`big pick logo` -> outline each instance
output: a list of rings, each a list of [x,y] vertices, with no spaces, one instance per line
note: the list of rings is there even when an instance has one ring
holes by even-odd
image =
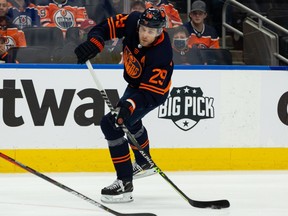
[[[214,118],[215,111],[213,106],[214,98],[208,97],[204,97],[201,88],[196,87],[183,86],[185,87],[174,87],[171,92],[165,103],[159,107],[158,118],[171,119],[177,127],[185,131],[187,131],[194,127],[198,122],[202,119]]]

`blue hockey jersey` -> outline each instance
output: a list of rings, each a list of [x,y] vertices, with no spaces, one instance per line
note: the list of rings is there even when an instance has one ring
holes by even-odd
[[[40,15],[39,17],[37,8],[27,6],[24,10],[19,10],[19,9],[15,7],[11,7],[9,8],[7,16],[9,16],[13,23],[14,24],[19,28],[17,29],[22,29],[25,27],[39,27],[40,25]]]
[[[162,33],[150,47],[145,47],[139,46],[138,20],[139,20],[141,13],[137,12],[133,12],[129,15],[123,14],[119,14],[113,17],[111,17],[92,28],[88,35],[89,39],[93,37],[101,41],[102,40],[106,41],[115,38],[123,38],[123,54],[124,74],[124,78],[132,88],[138,88],[141,95],[135,95],[133,99],[138,105],[140,104],[144,106],[143,101],[154,104],[162,104],[165,100],[168,94],[171,83],[171,78],[173,71],[174,64],[172,60],[173,54],[168,32],[164,31]]]

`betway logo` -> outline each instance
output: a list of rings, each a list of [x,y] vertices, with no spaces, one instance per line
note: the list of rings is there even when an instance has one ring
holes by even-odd
[[[99,125],[102,117],[105,113],[105,105],[101,95],[97,89],[84,89],[76,93],[76,89],[64,89],[59,101],[57,101],[54,89],[46,89],[43,98],[38,98],[32,80],[21,80],[21,83],[23,90],[15,88],[15,80],[3,80],[3,89],[0,89],[0,100],[2,99],[3,122],[8,126],[15,127],[25,124],[25,120],[23,116],[16,116],[15,110],[19,103],[19,99],[26,100],[32,118],[35,126],[44,126],[48,112],[50,111],[55,126],[64,126],[69,112],[71,112],[70,108],[74,98],[78,97],[82,100],[88,98],[92,99],[92,103],[86,103],[80,104],[74,111],[74,122],[80,126]],[[119,99],[119,96],[117,90],[113,90],[105,90],[113,105],[115,105]],[[84,116],[87,111],[92,111],[92,115],[90,117]],[[41,106],[39,101],[42,101]]]

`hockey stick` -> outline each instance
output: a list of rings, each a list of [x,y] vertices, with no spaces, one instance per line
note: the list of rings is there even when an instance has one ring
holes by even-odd
[[[0,152],[0,157],[25,170],[49,182],[57,186],[74,195],[108,212],[114,215],[119,216],[156,216],[156,214],[150,213],[120,213],[109,208],[86,196],[81,193],[74,190],[60,183],[41,173],[29,167],[4,154]]]
[[[155,163],[152,159],[143,149],[135,138],[130,132],[124,124],[123,126],[121,126],[123,130],[127,136],[137,148],[141,154],[156,171],[188,202],[191,206],[201,208],[209,208],[216,209],[227,208],[231,205],[230,204],[228,200],[223,200],[203,201],[199,201],[190,199],[187,195],[178,188],[168,177]],[[100,82],[95,71],[94,70],[92,65],[89,59],[86,63],[86,64],[101,95],[103,99],[106,103],[110,110],[112,114],[116,113],[115,109],[113,106]]]

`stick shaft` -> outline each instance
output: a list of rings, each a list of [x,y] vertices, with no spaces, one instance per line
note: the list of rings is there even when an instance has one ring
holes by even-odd
[[[180,190],[168,177],[155,163],[152,159],[143,149],[136,139],[127,128],[124,124],[123,126],[121,126],[123,130],[127,136],[131,141],[137,148],[141,154],[154,169],[171,185],[185,200],[189,202],[189,197]],[[116,111],[115,110],[110,101],[106,93],[99,80],[95,71],[94,70],[92,65],[90,61],[88,60],[86,63],[87,66],[91,75],[92,76],[94,81],[104,100],[111,111],[112,113]]]
[[[187,195],[174,184],[168,177],[155,163],[150,156],[146,153],[133,135],[127,128],[124,124],[123,126],[121,126],[124,132],[131,141],[134,144],[141,154],[154,169],[177,191],[182,197],[185,200],[191,205],[195,207],[204,208],[226,208],[230,206],[229,201],[227,200],[204,201],[199,201],[190,199]],[[87,66],[91,75],[92,75],[94,81],[104,100],[112,113],[115,113],[115,110],[107,95],[98,78],[96,73],[93,68],[89,59],[86,63]]]
[[[86,196],[81,193],[74,190],[47,176],[35,170],[30,167],[23,164],[8,156],[7,155],[0,152],[0,157],[21,168],[43,179],[72,194],[94,205],[108,212],[118,216],[118,215],[122,215],[122,214],[111,209]]]

